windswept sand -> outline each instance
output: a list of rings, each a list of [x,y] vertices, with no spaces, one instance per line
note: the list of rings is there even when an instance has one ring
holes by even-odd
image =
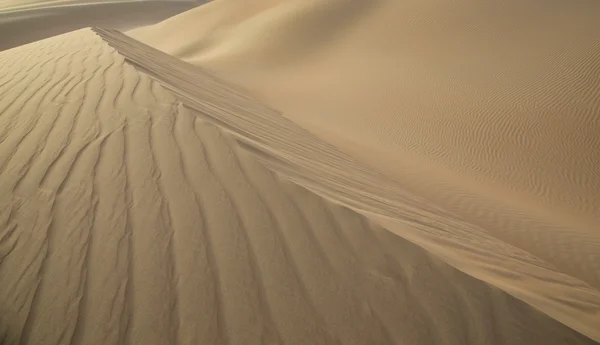
[[[210,70],[244,88],[289,118],[361,158],[376,155],[370,163],[393,176],[415,179],[425,171],[426,184],[463,184],[461,188],[476,195],[482,186],[505,193],[507,198],[522,199],[516,208],[529,207],[525,212],[545,208],[595,225],[600,218],[600,34],[600,2],[587,0],[559,1],[421,0],[290,0],[261,0],[249,2],[217,0],[152,26],[131,31],[131,36],[183,60]],[[481,199],[500,199],[496,195],[485,190]],[[395,167],[379,157],[397,160]]]
[[[199,5],[201,1],[183,0],[130,0],[108,1],[77,0],[51,1],[32,1],[14,0],[4,1],[0,0],[0,51],[78,29],[93,26],[126,30],[145,25],[153,24]]]
[[[461,270],[510,293],[590,337],[600,341],[600,39],[600,2],[584,0],[567,1],[409,0],[360,1],[356,0],[267,0],[248,2],[217,0],[152,26],[133,30],[127,34],[176,57],[203,68],[245,90],[286,117],[394,182],[394,187],[377,181],[368,168],[363,176],[356,169],[340,170],[341,175],[312,174],[296,178],[329,197],[361,211],[388,229],[421,246]],[[288,174],[299,175],[300,167],[294,166]]]
[[[462,230],[463,223],[414,195],[271,110],[207,74],[114,31],[84,29],[0,53],[0,331],[0,344],[528,344],[593,344],[591,340],[502,291],[457,270],[404,239],[377,225],[375,221],[414,235],[424,231],[450,242],[446,249],[461,243],[456,252],[472,252],[483,265],[503,270],[505,262],[520,263],[521,257],[504,257],[507,251],[498,241],[464,231],[464,237],[457,239],[448,224]],[[571,287],[582,293],[572,297],[572,315],[581,317],[578,329],[597,339],[593,326],[598,320],[596,294],[568,277],[553,282],[558,290],[546,291],[559,300]],[[539,277],[528,277],[515,266],[515,281],[554,278],[541,263]],[[330,198],[372,216],[372,220],[346,207],[329,202]],[[588,297],[588,309],[577,304]]]

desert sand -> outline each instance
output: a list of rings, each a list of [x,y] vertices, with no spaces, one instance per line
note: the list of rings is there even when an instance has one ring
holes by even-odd
[[[178,15],[156,25],[131,31],[128,35],[219,76],[279,111],[289,119],[398,184],[405,195],[421,197],[416,208],[438,223],[419,224],[419,229],[394,231],[471,275],[498,286],[557,319],[589,335],[598,332],[600,273],[600,92],[599,3],[593,1],[555,2],[536,1],[499,3],[479,0],[430,1],[261,1],[242,5],[235,1],[219,0]],[[389,204],[391,223],[400,218],[413,225],[416,219],[394,201]],[[352,206],[364,210],[365,197]],[[373,204],[373,216],[384,213]],[[195,41],[186,35],[193,30]],[[398,197],[388,192],[389,201]],[[378,188],[377,197],[387,191]]]
[[[453,177],[495,186],[564,213],[571,211],[576,217],[600,220],[600,149],[599,89],[600,47],[598,42],[600,5],[597,1],[510,1],[503,4],[485,0],[368,1],[342,0],[325,1],[317,0],[299,1],[265,0],[244,4],[231,0],[218,0],[169,19],[159,24],[129,32],[132,37],[193,64],[205,68],[242,87],[302,126],[321,133],[323,138],[353,145],[348,151],[363,150],[389,157],[406,158],[405,168],[390,168],[388,162],[380,162],[376,168],[399,174],[403,171],[430,168],[427,173],[438,170],[445,180]]]
[[[2,146],[2,255],[0,261],[0,310],[3,342],[9,344],[202,344],[373,344],[451,344],[514,343],[585,344],[591,341],[505,293],[460,272],[348,208],[333,204],[260,164],[281,163],[280,171],[297,164],[309,170],[325,169],[325,177],[347,167],[370,176],[368,169],[267,108],[208,75],[113,31],[85,29],[0,53],[2,64]],[[338,183],[354,174],[340,175]],[[322,165],[325,159],[335,166]]]
[[[594,19],[600,7],[591,2],[496,5],[485,0],[456,2],[263,0],[251,2],[217,0],[159,23],[124,34],[104,28],[82,29],[0,52],[0,344],[593,344],[600,340],[600,235],[597,231],[600,139],[595,34],[600,32]]]

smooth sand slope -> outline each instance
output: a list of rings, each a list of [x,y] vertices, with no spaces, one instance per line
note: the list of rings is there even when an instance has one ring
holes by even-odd
[[[600,2],[587,0],[565,1],[412,0],[256,1],[247,4],[231,0],[217,0],[152,26],[133,30],[129,35],[230,81],[283,113],[286,117],[395,181],[406,194],[420,196],[419,209],[450,213],[457,223],[444,216],[434,227],[431,222],[418,231],[395,231],[468,273],[492,283],[583,332],[599,337],[600,241],[600,40]],[[391,201],[389,218],[395,219],[407,211]],[[382,214],[374,205],[373,214]],[[390,201],[398,197],[388,193]],[[417,221],[412,214],[407,221]]]
[[[406,170],[427,170],[427,178],[438,169],[442,179],[476,180],[532,202],[531,207],[543,206],[593,220],[600,219],[600,87],[600,2],[587,0],[561,1],[538,0],[497,2],[486,0],[381,0],[371,1],[347,0],[260,0],[249,3],[232,0],[217,0],[152,26],[131,31],[130,35],[148,44],[191,63],[211,70],[245,88],[298,123],[322,135],[324,139],[347,144],[344,150],[398,157],[402,169],[380,161],[377,167],[401,175]]]
[[[112,31],[84,29],[0,53],[0,323],[0,344],[521,344],[590,344],[594,342],[502,291],[462,273],[350,209],[327,201],[310,190],[389,218],[399,211],[424,225],[451,216],[420,207],[417,198],[279,115],[199,70]]]
[[[139,26],[153,24],[199,5],[201,1],[141,0],[101,1],[88,1],[84,0],[72,1],[0,1],[0,51],[63,33],[91,26],[99,26],[123,30],[135,28]]]

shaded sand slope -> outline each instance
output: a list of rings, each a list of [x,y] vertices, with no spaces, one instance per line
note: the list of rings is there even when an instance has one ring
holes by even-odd
[[[556,1],[422,0],[383,0],[366,2],[357,0],[262,0],[248,4],[232,0],[217,0],[150,27],[130,31],[130,36],[203,68],[251,92],[258,99],[281,111],[283,115],[397,182],[406,190],[420,196],[505,243],[530,253],[563,272],[600,289],[600,115],[600,1]]]
[[[114,32],[98,30],[117,51],[88,28],[0,53],[0,322],[0,343],[5,344],[537,344],[591,344],[590,340],[501,291],[456,270],[348,208],[335,205],[300,186],[285,181],[257,161],[257,156],[272,166],[281,161],[279,172],[293,166],[298,173],[325,172],[318,182],[351,167],[361,176],[369,172],[276,114],[203,73]],[[351,190],[358,185],[343,173],[330,184],[337,193],[347,184],[348,198],[371,191]],[[241,139],[256,154],[241,149],[236,138]],[[372,194],[372,201],[383,198]]]
[[[419,195],[418,208],[430,210],[435,216],[440,208],[460,222],[429,216],[440,221],[434,228],[423,227],[419,233],[401,229],[397,232],[474,275],[527,300],[557,318],[572,325],[588,320],[588,330],[597,334],[599,312],[596,293],[600,287],[600,55],[600,2],[587,0],[563,1],[413,0],[383,0],[366,2],[357,0],[259,1],[247,4],[231,0],[217,0],[153,26],[130,31],[129,35],[234,83],[296,123],[398,183],[405,195]],[[396,203],[399,193],[388,193],[389,217],[393,220],[406,211]],[[582,290],[561,276],[568,275],[587,287]],[[380,207],[373,204],[373,213],[380,214]],[[505,253],[495,258],[500,264],[488,262],[499,253]],[[449,232],[439,239],[441,228]]]
[[[415,243],[469,274],[486,281],[526,301],[560,321],[599,340],[600,307],[599,242],[594,233],[576,232],[566,224],[545,222],[516,213],[504,220],[493,208],[483,214],[498,224],[507,225],[503,232],[493,232],[489,229],[438,206],[429,200],[388,179],[303,130],[273,110],[263,106],[213,78],[208,79],[191,66],[170,56],[155,52],[149,57],[148,47],[114,32],[101,32],[121,53],[156,78],[178,95],[187,105],[210,115],[215,122],[237,134],[247,148],[254,152],[265,165],[320,194],[368,215],[390,230]],[[456,198],[462,203],[473,202],[460,194]],[[214,93],[217,88],[224,93]]]
[[[152,24],[197,6],[200,2],[184,1],[170,1],[160,0],[136,1],[126,0],[124,1],[100,1],[94,2],[78,1],[38,2],[37,6],[23,7],[15,9],[6,10],[2,7],[16,4],[16,2],[4,3],[0,2],[0,51],[70,31],[91,26],[100,26],[124,30],[131,29],[139,26]]]
[[[457,202],[451,198],[457,190],[471,194],[486,202],[499,202],[525,213],[540,213],[546,218],[558,213],[587,231],[596,231],[600,216],[600,44],[600,2],[587,0],[555,1],[423,0],[260,0],[249,3],[232,0],[217,0],[152,26],[131,31],[132,37],[191,63],[211,70],[221,77],[244,87],[291,119],[381,170],[435,197],[449,208]]]

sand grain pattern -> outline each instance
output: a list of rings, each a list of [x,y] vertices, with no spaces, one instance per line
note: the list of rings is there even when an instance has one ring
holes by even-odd
[[[0,339],[3,344],[163,344],[167,343],[256,344],[396,344],[535,343],[543,339],[545,344],[587,344],[591,341],[503,292],[459,272],[350,209],[333,204],[267,169],[258,158],[281,174],[295,164],[313,171],[325,169],[325,179],[342,169],[352,168],[367,174],[369,170],[300,129],[212,77],[113,31],[84,29],[0,53],[1,96],[0,185]],[[334,198],[339,199],[348,175],[333,183]],[[301,184],[307,174],[289,176]],[[325,159],[340,166],[334,169],[322,164]],[[325,195],[329,190],[304,183]],[[346,195],[359,192],[347,184]],[[247,150],[240,149],[239,139],[249,145]],[[315,162],[306,159],[316,153],[321,154]],[[160,75],[171,64],[171,73]]]

